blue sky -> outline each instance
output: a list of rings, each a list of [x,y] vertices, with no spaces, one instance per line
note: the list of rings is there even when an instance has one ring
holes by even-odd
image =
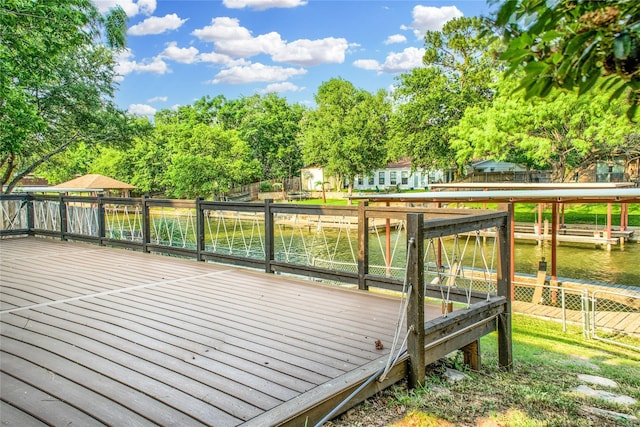
[[[119,3],[129,17],[127,40],[129,48],[118,57],[119,87],[115,99],[120,107],[136,114],[153,115],[155,111],[189,104],[206,95],[215,96],[221,94],[229,99],[274,92],[294,102],[312,106],[315,93],[322,83],[334,77],[340,77],[350,81],[357,87],[373,92],[379,89],[390,89],[399,74],[420,66],[423,49],[423,36],[426,30],[439,30],[446,21],[455,17],[487,14],[489,9],[485,0],[446,1],[302,0],[93,0],[100,10],[105,11]]]

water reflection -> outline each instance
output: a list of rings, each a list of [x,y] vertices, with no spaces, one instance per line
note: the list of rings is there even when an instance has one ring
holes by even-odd
[[[623,250],[616,246],[610,251],[595,248],[591,246],[578,246],[565,244],[557,246],[557,277],[571,278],[588,281],[627,285],[640,287],[640,243],[627,243]],[[517,241],[515,249],[515,268],[517,272],[533,273],[537,271],[538,262],[543,255],[548,261],[548,274],[550,274],[551,247],[548,243],[542,246],[529,242],[521,242]]]

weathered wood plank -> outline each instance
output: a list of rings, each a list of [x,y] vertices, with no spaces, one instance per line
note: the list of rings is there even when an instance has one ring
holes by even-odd
[[[91,353],[55,339],[23,329],[16,328],[3,321],[2,336],[2,345],[3,351],[34,362],[53,374],[61,376],[103,395],[108,395],[109,399],[117,402],[113,409],[119,411],[118,406],[124,406],[151,419],[155,423],[165,425],[178,423],[183,425],[204,424],[214,416],[219,425],[237,425],[238,419],[218,410],[216,414],[213,407],[180,390],[180,384],[170,385],[144,375],[129,367],[104,359],[97,359]],[[73,361],[66,358],[71,354],[75,357]],[[33,341],[37,346],[24,341]]]
[[[45,426],[47,425],[43,422],[25,412],[3,401],[0,401],[0,424],[8,426],[25,426],[23,427],[32,426],[32,427],[39,426]],[[2,377],[0,377],[0,381],[2,381]]]
[[[2,352],[2,371],[10,371],[13,376],[3,375],[2,380],[3,396],[9,399],[16,399],[15,403],[34,416],[51,422],[57,418],[56,425],[78,425],[87,426],[98,425],[102,426],[106,424],[117,425],[142,426],[147,425],[150,421],[124,407],[114,411],[115,402],[98,393],[84,387],[30,361],[9,353]],[[36,405],[24,398],[34,394],[40,396]],[[38,388],[33,387],[34,383]]]
[[[57,398],[29,384],[3,372],[0,372],[0,391],[2,391],[2,411],[0,411],[0,418],[2,424],[19,426],[42,425],[53,425],[66,426],[71,425],[94,426],[104,426],[104,424],[98,421],[93,417],[61,401]],[[5,413],[7,407],[14,409]],[[18,424],[11,424],[12,420],[18,421]],[[7,355],[2,354],[3,361]],[[23,424],[22,421],[30,421]],[[34,423],[30,424],[33,419]]]

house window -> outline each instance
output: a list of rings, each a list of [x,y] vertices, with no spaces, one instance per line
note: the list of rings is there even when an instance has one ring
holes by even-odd
[[[374,175],[370,175],[368,180],[368,184],[369,186],[373,186],[375,184],[374,181],[375,178]]]
[[[385,185],[385,172],[379,172],[378,177],[378,184],[381,185]]]
[[[357,180],[357,184],[360,186],[362,186],[364,184],[364,180],[363,177],[359,176],[358,176]]]
[[[396,185],[397,183],[397,172],[393,171],[391,172],[390,173],[390,185]]]
[[[401,174],[401,184],[404,185],[408,185],[408,183],[409,175],[407,171],[402,171]]]

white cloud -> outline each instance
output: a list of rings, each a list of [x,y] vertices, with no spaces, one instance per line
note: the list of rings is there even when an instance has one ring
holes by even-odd
[[[270,55],[273,61],[306,66],[316,65],[326,63],[340,63],[344,62],[346,50],[350,47],[345,38],[327,38],[315,40],[301,39],[288,43],[282,39],[278,33],[272,32],[254,37],[248,29],[241,26],[238,19],[226,17],[218,17],[213,19],[211,25],[195,30],[191,34],[202,40],[214,43],[214,52],[237,58],[246,58],[260,54]],[[212,56],[210,63],[220,59]]]
[[[157,110],[153,107],[149,105],[145,104],[131,104],[130,106],[129,104],[128,112],[132,114],[138,115],[149,116],[153,116],[156,112]]]
[[[131,0],[93,0],[93,2],[101,13],[105,13],[112,8],[118,5],[124,10],[128,17],[132,17],[138,14],[152,15],[156,8],[156,0],[137,0],[139,1]]]
[[[177,46],[177,42],[174,41],[169,43],[165,49],[158,57],[169,59],[181,63],[190,64],[196,62],[198,58],[198,49],[192,46],[187,48],[181,48]]]
[[[162,59],[163,58],[155,57],[150,61],[136,64],[134,71],[138,73],[143,73],[147,72],[157,74],[166,74],[171,72],[168,66]]]
[[[271,8],[291,8],[306,5],[308,1],[304,0],[223,0],[223,4],[227,7],[233,9],[241,9],[246,7],[258,10],[265,10]]]
[[[384,64],[381,65],[380,71],[387,73],[393,73],[406,72],[412,69],[420,67],[423,65],[422,60],[425,50],[421,48],[409,47],[398,53],[392,52],[386,57]]]
[[[128,49],[127,49],[116,56],[116,61],[115,72],[120,76],[116,80],[120,82],[123,80],[123,77],[133,72],[142,73],[148,72],[158,74],[165,74],[171,72],[171,71],[165,62],[159,56],[155,57],[150,61],[137,62],[134,58],[133,53]]]
[[[369,59],[362,59],[352,62],[355,67],[367,70],[375,71],[379,71],[380,69],[380,64],[377,60]]]
[[[212,20],[211,25],[193,31],[191,34],[204,41],[211,42],[217,42],[223,40],[229,40],[238,39],[247,40],[252,38],[251,32],[247,28],[239,26],[239,21],[237,18],[221,17],[217,17]]]
[[[220,65],[227,66],[236,66],[247,65],[251,63],[243,59],[235,59],[228,55],[215,52],[211,52],[209,53],[202,53],[198,55],[198,60],[202,62],[207,62]]]
[[[173,111],[177,111],[181,105],[179,104],[175,104],[170,107],[170,109]]]
[[[293,92],[297,92],[301,91],[305,89],[305,87],[300,87],[290,82],[284,82],[280,83],[276,83],[270,84],[264,89],[259,92],[264,93],[270,93],[274,92],[277,93],[288,92],[286,91]]]
[[[301,68],[287,68],[276,66],[268,66],[263,64],[255,63],[247,66],[236,66],[220,71],[211,82],[215,84],[223,83],[226,84],[237,84],[263,82],[279,82],[284,81],[293,76],[306,74],[306,70]]]
[[[424,49],[420,49],[413,47],[409,47],[398,53],[394,52],[389,53],[385,59],[385,63],[381,64],[376,60],[370,59],[363,59],[354,61],[353,65],[359,68],[372,71],[376,71],[379,73],[395,73],[406,72],[418,67],[422,66],[422,59],[424,55]]]
[[[287,43],[271,56],[274,61],[306,66],[310,66],[327,63],[343,63],[345,58],[345,52],[349,46],[346,39],[329,37],[324,39],[314,40],[301,39],[290,43]]]
[[[384,44],[388,45],[391,44],[401,43],[405,43],[407,40],[405,36],[401,34],[390,35],[385,41]]]
[[[463,13],[455,6],[451,6],[435,7],[418,5],[414,7],[412,14],[413,16],[413,21],[410,26],[402,26],[401,29],[407,30],[412,29],[417,39],[423,38],[426,31],[437,31],[441,30],[444,24],[451,19],[462,17]]]
[[[238,18],[218,17],[213,19],[211,25],[193,31],[191,34],[204,41],[215,43],[215,52],[237,57],[245,58],[262,53],[270,54],[282,48],[284,44],[278,33],[273,32],[255,37],[253,37],[251,33],[247,28],[240,26]]]
[[[163,17],[158,17],[154,16],[146,19],[140,23],[130,27],[127,33],[131,35],[150,35],[161,34],[168,31],[175,30],[181,27],[188,19],[181,19],[177,14],[173,13],[174,14],[168,14]]]
[[[115,70],[116,74],[120,76],[124,76],[134,71],[136,62],[133,59],[134,56],[130,49],[125,49],[125,50],[115,55],[115,63],[116,61]]]
[[[168,99],[168,97],[166,96],[157,96],[147,100],[148,103],[162,102],[166,102]]]

